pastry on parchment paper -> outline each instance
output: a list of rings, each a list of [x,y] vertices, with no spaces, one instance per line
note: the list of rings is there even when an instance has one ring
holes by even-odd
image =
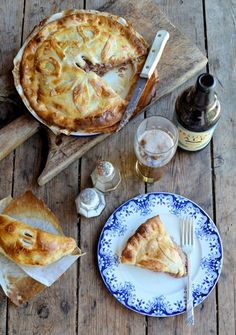
[[[16,220],[6,215],[0,215],[0,252],[18,264],[25,265],[37,265],[44,266],[55,262],[63,257],[72,253],[77,247],[75,240],[72,238],[54,234],[33,227],[18,220]]]
[[[34,229],[38,225],[44,230],[54,232],[60,234],[57,236],[65,237],[60,224],[57,218],[41,199],[39,199],[30,191],[29,190],[15,199],[10,197],[0,200],[0,212],[3,216],[15,220],[22,221],[28,224],[34,224],[30,228]],[[42,291],[47,285],[41,283],[32,277],[27,273],[16,263],[10,260],[10,258],[4,256],[0,251],[0,283],[5,293],[15,305],[20,306],[31,299]],[[75,255],[83,255],[77,246],[75,250]],[[33,266],[26,266],[31,269],[38,268]],[[48,267],[41,266],[42,270],[43,269]],[[54,262],[52,264],[48,266],[54,266]],[[71,255],[74,256],[74,251]]]
[[[122,263],[135,265],[154,271],[167,273],[177,278],[182,277],[186,275],[186,257],[181,249],[173,240],[165,228],[159,216],[158,215],[149,219],[139,227],[133,235],[129,238],[120,258]]]

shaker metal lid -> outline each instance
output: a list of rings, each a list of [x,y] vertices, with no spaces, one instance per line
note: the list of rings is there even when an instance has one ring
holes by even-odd
[[[82,190],[79,196],[80,204],[82,206],[88,209],[92,209],[96,208],[99,204],[99,197],[95,189],[91,188],[87,188],[87,189]]]
[[[105,179],[111,179],[114,174],[114,168],[112,164],[110,162],[106,161],[100,160],[97,165],[95,170],[98,177],[98,178]]]

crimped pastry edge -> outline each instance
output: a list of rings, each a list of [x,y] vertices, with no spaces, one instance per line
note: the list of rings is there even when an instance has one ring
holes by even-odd
[[[56,135],[63,134],[68,135],[83,136],[96,135],[102,133],[106,133],[114,130],[115,125],[108,127],[104,127],[104,130],[97,133],[94,129],[86,131],[81,130],[77,131],[72,131],[65,128],[61,128],[55,125],[51,125],[49,124],[39,116],[31,106],[30,103],[24,93],[23,88],[21,84],[20,71],[20,66],[24,52],[28,44],[38,33],[42,29],[49,23],[70,15],[83,13],[87,14],[88,13],[95,14],[107,17],[111,17],[112,19],[117,21],[121,24],[132,30],[132,33],[139,39],[147,46],[148,46],[147,42],[144,39],[132,26],[132,24],[122,17],[112,14],[106,12],[102,12],[95,10],[70,9],[60,12],[59,12],[47,17],[39,22],[39,24],[34,27],[30,34],[29,34],[20,50],[18,52],[13,61],[14,67],[12,71],[14,80],[14,84],[18,93],[22,99],[25,105],[31,114],[41,123],[46,126]]]

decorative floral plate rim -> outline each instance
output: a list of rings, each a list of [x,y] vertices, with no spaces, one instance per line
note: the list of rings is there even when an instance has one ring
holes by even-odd
[[[186,289],[182,288],[173,293],[161,294],[155,295],[154,293],[146,292],[138,286],[135,280],[127,280],[123,277],[131,271],[145,271],[145,274],[139,274],[145,280],[154,275],[151,271],[143,269],[139,270],[132,270],[137,267],[120,264],[119,258],[121,250],[117,245],[126,243],[127,239],[127,233],[132,227],[134,231],[143,222],[149,218],[162,212],[162,214],[172,216],[178,219],[182,216],[187,215],[193,218],[194,222],[195,232],[196,239],[199,245],[199,265],[196,271],[196,275],[193,279],[193,302],[195,307],[204,301],[212,291],[218,281],[221,272],[223,260],[223,248],[221,239],[217,228],[210,217],[199,205],[183,196],[167,192],[151,192],[153,193],[142,194],[130,199],[117,208],[108,219],[104,226],[99,239],[97,252],[98,264],[102,279],[110,292],[118,301],[128,308],[138,313],[149,316],[160,317],[174,316],[186,312]],[[168,280],[168,275],[156,273],[153,273],[158,276],[167,276],[165,280]]]

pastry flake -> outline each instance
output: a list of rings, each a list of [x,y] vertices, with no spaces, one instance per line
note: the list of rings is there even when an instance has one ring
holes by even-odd
[[[93,11],[74,10],[66,12],[64,17],[42,24],[38,32],[32,36],[24,50],[20,65],[20,81],[24,95],[33,111],[49,126],[53,126],[70,131],[105,132],[119,122],[125,110],[138,77],[136,72],[133,77],[128,79],[129,89],[125,97],[121,97],[118,91],[103,79],[103,75],[113,69],[134,63],[138,64],[137,71],[141,69],[148,51],[148,46],[144,39],[134,30],[130,24],[123,24],[119,21],[119,17],[105,13]]]
[[[176,277],[182,277],[186,275],[186,256],[177,244],[173,240],[165,228],[164,225],[160,219],[159,215],[149,219],[139,227],[133,235],[129,238],[120,258],[122,263],[136,265],[157,272],[164,272]]]

